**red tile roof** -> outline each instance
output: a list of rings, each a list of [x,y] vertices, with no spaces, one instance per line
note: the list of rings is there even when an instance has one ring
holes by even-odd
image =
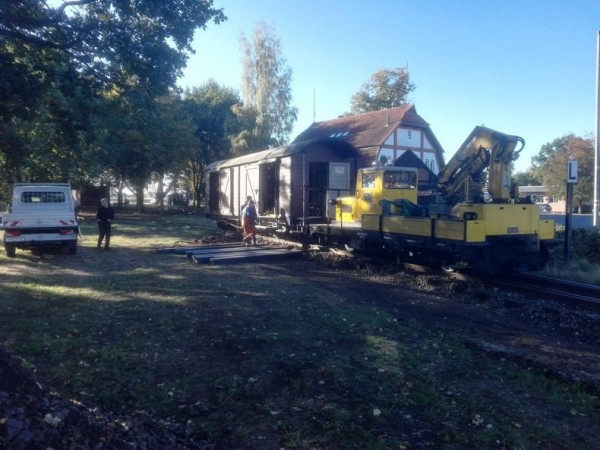
[[[418,115],[414,105],[409,104],[405,106],[387,109],[355,115],[339,117],[335,119],[314,123],[308,128],[297,136],[294,142],[330,137],[344,139],[357,148],[363,148],[382,145],[393,130],[400,126],[428,129],[429,125],[423,118]]]

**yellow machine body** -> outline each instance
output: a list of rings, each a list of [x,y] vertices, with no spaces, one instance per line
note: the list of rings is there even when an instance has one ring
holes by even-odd
[[[523,204],[466,204],[457,206],[455,212],[460,216],[445,218],[417,217],[407,217],[396,215],[382,216],[381,221],[381,231],[385,233],[404,234],[418,236],[431,236],[435,238],[469,242],[485,242],[489,236],[504,236],[537,235],[539,239],[546,240],[554,239],[554,220],[539,220],[539,210],[537,205]],[[362,227],[367,230],[374,231],[379,230],[379,221],[373,215],[363,217]]]
[[[489,271],[522,270],[539,269],[546,263],[549,254],[547,247],[555,242],[554,220],[541,220],[538,206],[514,197],[510,176],[513,162],[523,147],[525,141],[517,136],[506,135],[484,127],[476,127],[452,160],[439,172],[437,197],[426,199],[428,207],[418,204],[418,171],[414,168],[382,166],[358,169],[354,195],[336,199],[336,220],[315,229],[315,233],[345,244],[347,248],[368,249],[382,249],[394,253],[404,260],[423,260],[439,263],[448,268],[477,268]]]
[[[554,221],[550,220],[540,220],[538,206],[534,204],[460,204],[454,207],[452,213],[455,219],[469,221],[481,221],[485,223],[485,236],[537,235],[542,239],[554,239]]]
[[[393,202],[399,198],[416,204],[418,195],[417,186],[418,175],[416,170],[411,168],[389,167],[375,167],[371,168],[359,169],[357,176],[355,195],[339,198],[336,210],[336,220],[345,224],[360,222],[364,214],[382,214],[381,200],[386,200]],[[392,204],[392,208],[401,208]]]

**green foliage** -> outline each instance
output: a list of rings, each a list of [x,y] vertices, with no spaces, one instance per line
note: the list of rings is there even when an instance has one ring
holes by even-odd
[[[404,68],[396,68],[392,69],[382,69],[372,74],[370,80],[362,85],[361,89],[351,97],[351,112],[355,114],[402,106],[407,103],[407,96],[417,87],[410,80],[408,71]]]
[[[572,230],[572,237],[573,253],[574,257],[584,260],[592,264],[600,264],[600,230],[594,229],[576,228]]]
[[[106,93],[101,109],[96,117],[95,128],[98,147],[90,157],[94,158],[98,174],[104,181],[119,186],[126,180],[138,197],[137,206],[143,205],[143,189],[151,180],[156,179],[161,182],[166,174],[170,174],[172,180],[176,180],[183,172],[187,163],[193,156],[197,141],[194,132],[194,127],[179,96],[172,95],[155,98],[147,96],[145,91],[135,84],[125,90]],[[161,191],[161,197],[166,193]]]
[[[210,80],[202,86],[186,91],[184,101],[185,114],[190,118],[196,142],[188,159],[185,170],[188,186],[193,194],[194,204],[198,205],[204,194],[204,169],[206,165],[213,161],[230,157],[232,153],[234,139],[238,136],[243,126],[242,119],[238,113],[241,106],[241,101],[237,92],[233,89],[220,86],[217,82]],[[250,124],[249,129],[254,128],[254,124]]]
[[[3,181],[63,181],[68,179],[80,186],[95,180],[106,180],[120,186],[127,180],[134,186],[170,171],[174,177],[183,169],[177,166],[178,161],[187,161],[183,154],[194,146],[193,129],[181,113],[181,105],[171,96],[176,81],[186,63],[195,31],[211,21],[218,23],[226,19],[221,10],[212,7],[212,2],[180,0],[89,0],[73,2],[47,2],[39,0],[0,3],[0,139],[0,173]]]
[[[0,42],[0,71],[3,75],[0,92],[0,137],[3,143],[0,149],[2,177],[9,182],[28,180],[63,181],[70,178],[75,181],[79,176],[83,140],[87,127],[89,106],[92,102],[90,84],[80,77],[68,59],[62,54],[51,49],[37,49],[27,45],[19,46],[9,40]]]
[[[48,2],[41,0],[26,0],[18,2],[3,2],[0,8],[0,36],[8,37],[16,43],[23,44],[39,49],[53,49],[69,58],[80,73],[105,85],[126,83],[130,75],[147,88],[165,93],[175,82],[187,60],[187,54],[193,51],[191,45],[196,29],[205,27],[210,20],[219,23],[226,19],[221,10],[213,8],[210,2],[179,0],[93,0],[65,2]]]
[[[572,229],[571,240],[571,261],[565,263],[564,256],[565,227],[559,226],[557,229],[556,237],[560,244],[550,249],[550,263],[544,268],[543,273],[552,277],[596,285],[600,285],[600,231],[594,229],[576,228]]]
[[[550,194],[564,198],[566,194],[566,183],[568,160],[578,160],[578,182],[574,187],[574,199],[582,203],[590,203],[593,198],[594,154],[594,145],[592,137],[579,137],[572,134],[568,134],[542,146],[539,153],[532,158],[532,175],[550,189]]]
[[[292,99],[291,88],[292,71],[281,54],[281,44],[272,27],[259,22],[254,28],[250,41],[243,33],[240,37],[242,53],[243,74],[242,79],[244,107],[257,112],[256,125],[252,132],[252,137],[248,136],[246,147],[252,150],[263,149],[271,145],[282,145],[287,142],[297,116],[297,108],[291,106]],[[243,115],[247,116],[252,112],[246,111]]]
[[[529,170],[524,172],[517,172],[513,174],[514,180],[518,186],[538,186],[542,185],[542,181],[536,177],[533,171]]]

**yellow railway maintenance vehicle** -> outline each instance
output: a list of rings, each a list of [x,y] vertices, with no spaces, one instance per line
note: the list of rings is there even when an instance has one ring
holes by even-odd
[[[548,246],[555,243],[554,220],[541,220],[538,206],[526,198],[519,198],[517,189],[511,182],[512,164],[524,146],[524,140],[517,136],[508,135],[483,127],[476,127],[451,160],[442,169],[438,175],[438,189],[428,195],[419,192],[417,169],[381,165],[358,170],[354,196],[335,199],[336,217],[325,224],[310,225],[310,233],[321,241],[343,243],[348,249],[386,251],[395,254],[401,261],[439,265],[448,270],[475,269],[490,273],[518,270],[537,270],[544,266],[548,258]]]

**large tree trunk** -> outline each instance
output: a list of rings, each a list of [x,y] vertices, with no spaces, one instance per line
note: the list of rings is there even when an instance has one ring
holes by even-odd
[[[124,203],[123,198],[123,192],[124,184],[122,180],[118,180],[117,183],[117,206],[122,209]]]
[[[135,189],[136,200],[137,208],[137,212],[139,213],[143,213],[144,211],[144,186],[142,185],[137,185]]]
[[[164,177],[161,173],[159,177],[158,176],[158,181],[156,197],[156,202],[159,207],[160,214],[164,216],[164,201],[166,194],[164,190]]]

